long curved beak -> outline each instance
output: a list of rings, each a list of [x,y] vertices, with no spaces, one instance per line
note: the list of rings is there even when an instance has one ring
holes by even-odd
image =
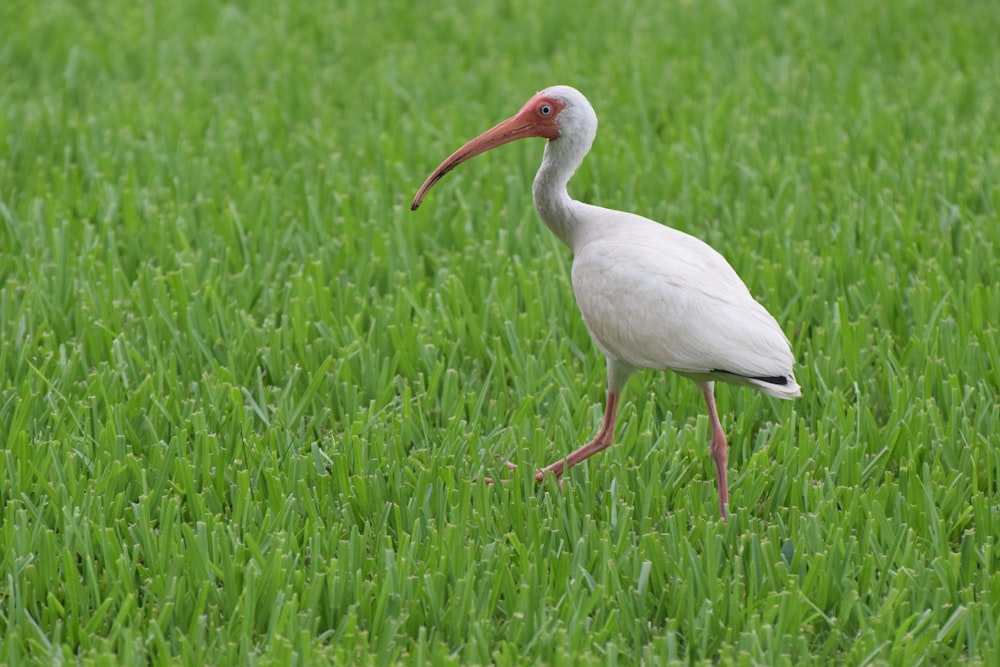
[[[537,123],[522,110],[518,114],[502,122],[465,144],[439,165],[427,178],[416,194],[411,205],[411,210],[416,210],[431,187],[435,184],[447,173],[465,161],[495,147],[523,138],[534,137],[554,138],[550,125]]]

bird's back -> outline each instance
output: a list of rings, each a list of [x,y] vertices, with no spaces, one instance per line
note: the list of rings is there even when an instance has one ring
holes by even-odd
[[[583,318],[597,345],[611,358],[637,368],[668,369],[699,379],[718,379],[752,386],[777,397],[790,398],[801,395],[793,374],[793,358],[788,341],[775,319],[754,298],[734,270],[720,254],[699,239],[639,216],[582,204],[577,213],[590,221],[574,247],[573,286]]]

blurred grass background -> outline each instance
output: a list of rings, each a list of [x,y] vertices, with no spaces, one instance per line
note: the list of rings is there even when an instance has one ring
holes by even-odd
[[[561,664],[995,664],[1000,644],[998,365],[1000,154],[1000,15],[990,1],[608,3],[450,2],[45,2],[0,3],[0,660],[15,664],[73,661],[88,664],[536,663]],[[572,303],[567,253],[535,218],[529,188],[542,145],[520,141],[449,174],[415,215],[408,203],[426,174],[461,143],[512,113],[535,91],[556,82],[576,86],[593,102],[602,124],[593,151],[569,189],[578,199],[640,213],[705,239],[725,255],[790,335],[805,396],[789,405],[743,390],[719,390],[720,413],[731,440],[732,520],[718,522],[703,405],[690,383],[670,375],[641,373],[626,388],[616,446],[568,475],[563,491],[519,473],[497,489],[472,483],[510,457],[529,471],[584,443],[600,422],[605,368]]]

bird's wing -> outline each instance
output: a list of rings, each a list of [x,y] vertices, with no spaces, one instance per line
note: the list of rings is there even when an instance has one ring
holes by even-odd
[[[777,322],[753,297],[734,270],[719,253],[698,239],[647,220],[652,225],[628,226],[592,239],[576,252],[572,274],[574,289],[583,318],[598,346],[610,357],[636,367],[673,370],[693,374],[723,372],[748,377],[791,376],[793,361],[789,343]]]

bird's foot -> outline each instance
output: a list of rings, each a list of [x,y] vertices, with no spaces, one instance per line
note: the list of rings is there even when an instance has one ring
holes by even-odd
[[[535,476],[536,483],[541,483],[547,473],[555,473],[560,489],[562,489],[561,466],[559,470],[555,470],[551,465],[551,467],[536,471]],[[492,485],[498,482],[503,483],[507,483],[512,480],[506,479],[499,479],[495,480],[489,477],[484,477],[483,480],[486,484]],[[507,460],[503,461],[508,470],[513,471],[519,467],[515,464]]]
[[[489,477],[484,477],[483,480],[486,484],[491,485],[498,481],[502,483],[506,483],[510,481],[505,479],[501,480],[495,480]],[[518,467],[510,461],[504,461],[505,466],[512,471]]]

